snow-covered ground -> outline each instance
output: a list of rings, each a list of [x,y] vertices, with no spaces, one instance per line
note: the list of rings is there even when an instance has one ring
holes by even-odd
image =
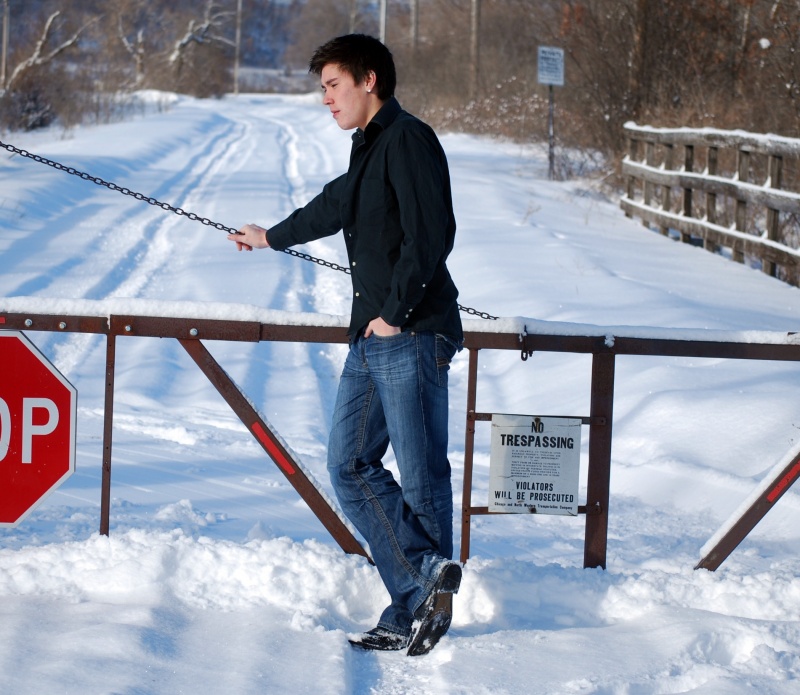
[[[791,490],[716,573],[692,570],[705,543],[800,437],[800,369],[796,363],[621,356],[617,359],[608,568],[582,569],[584,518],[514,515],[473,519],[471,552],[451,631],[427,658],[353,652],[345,635],[373,627],[386,598],[376,572],[362,558],[343,554],[178,344],[167,339],[118,339],[110,537],[99,536],[105,342],[97,336],[29,331],[27,335],[79,389],[77,471],[16,529],[0,529],[0,694],[353,693],[798,693],[800,683],[800,496]],[[800,330],[800,291],[733,262],[647,231],[585,181],[549,182],[545,150],[461,135],[442,136],[452,169],[459,232],[450,265],[464,305],[502,317],[647,329],[784,333]],[[77,305],[160,307],[167,302],[171,311],[289,312],[336,322],[349,310],[348,276],[272,251],[236,254],[224,233],[0,150],[0,312],[31,305],[64,311]],[[315,96],[243,96],[213,102],[178,98],[128,122],[71,131],[4,135],[2,140],[230,226],[278,221],[346,167],[350,142]],[[324,462],[327,430],[344,349],[341,345],[211,342],[207,347],[330,493]],[[524,363],[517,353],[483,351],[480,360],[477,407],[486,412],[588,416],[590,358],[583,355],[536,353]],[[461,352],[451,370],[451,451],[457,512],[460,508],[464,445],[467,356]],[[479,422],[473,504],[487,503],[490,426]],[[341,264],[346,260],[341,238],[333,237],[302,249]]]

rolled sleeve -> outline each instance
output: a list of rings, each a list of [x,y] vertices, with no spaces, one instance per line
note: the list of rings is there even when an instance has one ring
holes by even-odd
[[[306,243],[313,240],[336,234],[342,227],[340,211],[340,200],[346,177],[342,175],[325,186],[320,194],[315,197],[304,207],[296,210],[284,220],[267,230],[267,240],[271,248],[281,251],[294,245]]]

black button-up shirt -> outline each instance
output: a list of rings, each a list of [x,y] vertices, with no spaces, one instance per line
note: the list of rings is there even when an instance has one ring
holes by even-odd
[[[430,330],[461,340],[462,330],[457,301],[458,293],[446,267],[446,259],[453,247],[456,225],[453,211],[449,171],[445,154],[434,132],[429,126],[403,110],[395,98],[390,98],[364,129],[354,133],[348,172],[325,185],[320,195],[266,232],[270,247],[280,250],[343,231],[349,259],[353,288],[353,297],[349,335],[354,336],[380,315],[388,324],[407,330]]]

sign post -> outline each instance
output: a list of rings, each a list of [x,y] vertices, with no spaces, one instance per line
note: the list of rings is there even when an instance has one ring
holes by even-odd
[[[564,50],[560,48],[540,46],[538,50],[538,83],[549,85],[548,137],[549,145],[549,179],[554,180],[554,93],[553,86],[564,86]]]
[[[0,455],[0,527],[15,527],[74,471],[77,391],[20,331],[0,331]]]

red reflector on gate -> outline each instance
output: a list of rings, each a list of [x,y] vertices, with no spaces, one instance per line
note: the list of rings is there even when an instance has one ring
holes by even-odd
[[[292,475],[296,472],[295,469],[275,443],[268,435],[259,422],[254,422],[251,427],[252,431],[270,455],[283,470],[288,475]]]
[[[781,493],[789,486],[792,481],[800,472],[800,462],[798,462],[793,467],[768,494],[767,499],[770,502],[774,502]]]

